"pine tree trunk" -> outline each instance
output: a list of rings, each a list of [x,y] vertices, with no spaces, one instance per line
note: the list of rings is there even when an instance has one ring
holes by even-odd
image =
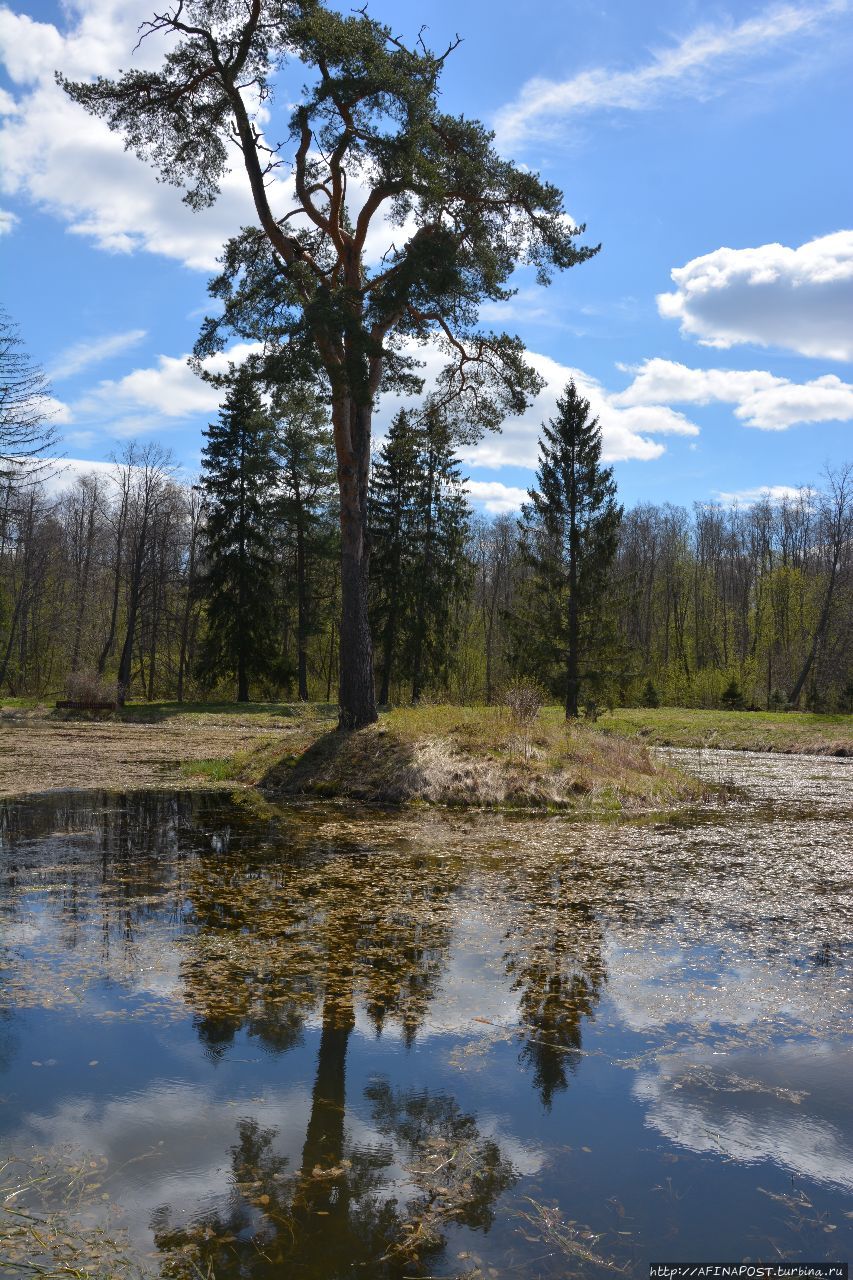
[[[368,510],[367,506],[371,417],[371,407],[354,405],[349,397],[340,397],[333,408],[340,494],[341,560],[341,607],[340,642],[339,729],[355,730],[378,720],[375,695],[372,646],[368,614],[368,581],[369,567]]]

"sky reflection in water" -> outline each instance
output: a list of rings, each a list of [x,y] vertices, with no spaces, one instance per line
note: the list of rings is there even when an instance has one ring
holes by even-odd
[[[846,1259],[853,1243],[853,1159],[850,937],[852,933],[850,767],[845,762],[746,757],[699,767],[738,770],[752,797],[696,822],[594,826],[571,821],[274,811],[253,797],[60,795],[7,805],[0,815],[0,1153],[19,1157],[0,1176],[3,1195],[43,1174],[7,1204],[47,1218],[60,1209],[72,1234],[105,1224],[149,1274],[178,1277],[539,1276],[643,1274],[649,1260]],[[24,1245],[0,1212],[0,1259],[19,1260]]]

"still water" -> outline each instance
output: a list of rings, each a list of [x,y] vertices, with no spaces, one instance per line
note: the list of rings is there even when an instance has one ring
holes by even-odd
[[[0,1274],[139,1276],[330,1280],[340,1277],[554,1277],[647,1274],[648,1261],[847,1260],[853,1253],[853,766],[845,760],[713,754],[685,757],[691,767],[741,788],[728,803],[687,820],[596,824],[569,820],[273,809],[251,795],[57,793],[0,808]]]

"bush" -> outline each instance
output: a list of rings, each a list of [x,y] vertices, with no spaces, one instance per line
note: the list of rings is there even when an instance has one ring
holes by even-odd
[[[115,702],[117,697],[117,689],[115,681],[105,680],[102,676],[92,669],[80,669],[69,674],[65,682],[65,689],[66,697],[69,701],[78,702],[88,705],[109,702]]]
[[[521,732],[524,748],[525,761],[529,755],[531,730],[545,701],[545,692],[541,685],[532,680],[521,678],[515,680],[504,689],[503,703],[509,710],[515,725]]]

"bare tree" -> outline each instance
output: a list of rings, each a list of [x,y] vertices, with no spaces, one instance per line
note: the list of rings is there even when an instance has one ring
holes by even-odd
[[[4,310],[0,307],[0,476],[36,470],[45,464],[45,456],[57,443],[57,432],[51,424],[50,386],[42,369],[33,363],[25,350],[16,326]]]
[[[819,501],[818,518],[820,532],[818,552],[824,564],[825,585],[823,598],[811,645],[790,694],[791,705],[798,705],[804,686],[813,667],[819,648],[825,639],[839,581],[839,572],[846,554],[849,561],[851,539],[853,539],[853,463],[847,463],[837,469],[828,468],[825,474],[827,486]]]

